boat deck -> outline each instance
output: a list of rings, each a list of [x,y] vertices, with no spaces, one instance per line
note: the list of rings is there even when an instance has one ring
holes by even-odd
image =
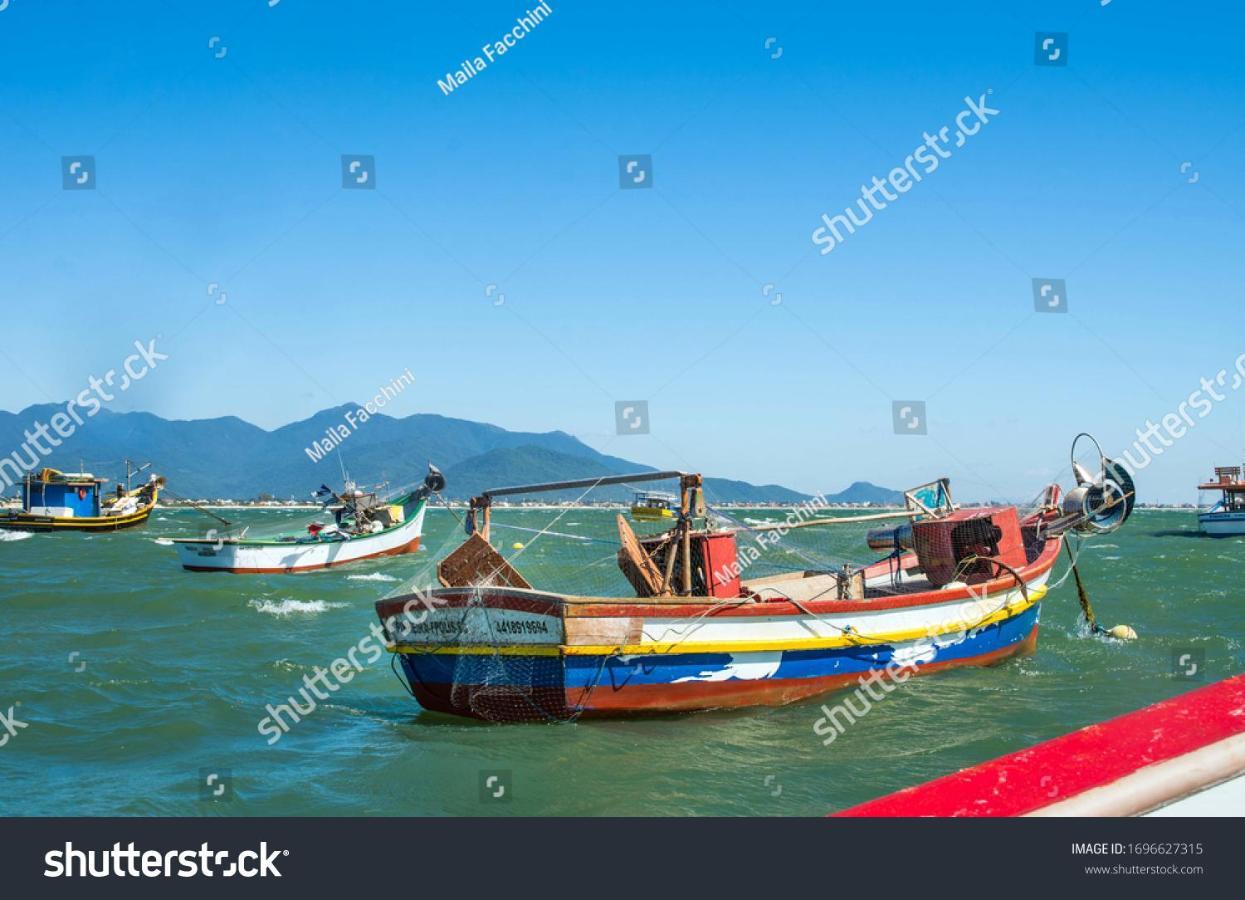
[[[787,600],[804,603],[817,600],[834,599],[839,592],[840,576],[833,572],[804,571],[788,573],[744,581],[741,586],[744,591],[755,594],[760,601]],[[934,589],[924,573],[916,567],[914,558],[909,565],[905,559],[905,567],[897,572],[886,563],[871,565],[865,571],[864,599],[869,599],[928,591]]]

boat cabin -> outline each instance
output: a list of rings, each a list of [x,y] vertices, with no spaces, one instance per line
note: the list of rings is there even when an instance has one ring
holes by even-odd
[[[678,498],[671,494],[651,491],[635,491],[630,511],[634,518],[650,519],[673,518],[678,504]]]
[[[1218,512],[1245,512],[1245,481],[1242,481],[1242,469],[1239,465],[1230,467],[1215,467],[1215,480],[1198,485],[1200,490],[1221,492],[1222,500],[1214,506],[1213,511]]]
[[[23,480],[22,493],[22,506],[24,511],[32,515],[60,518],[82,518],[99,517],[101,513],[101,487],[108,479],[94,477],[91,473],[65,473],[45,467],[39,474],[28,473]]]

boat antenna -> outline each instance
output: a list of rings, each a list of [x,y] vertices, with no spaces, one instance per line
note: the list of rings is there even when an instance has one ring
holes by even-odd
[[[126,490],[127,494],[131,492],[131,483],[132,477],[151,467],[151,461],[134,469],[131,459],[127,458],[124,460],[126,468]]]
[[[350,480],[346,470],[343,457],[340,451],[340,445],[335,449],[339,460],[339,466],[341,471],[343,486]]]

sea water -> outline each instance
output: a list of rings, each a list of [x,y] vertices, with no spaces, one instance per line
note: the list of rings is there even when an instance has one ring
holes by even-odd
[[[11,733],[0,726],[0,815],[820,815],[926,780],[1209,683],[1245,668],[1245,540],[1199,538],[1193,512],[1137,512],[1123,530],[1090,545],[1081,556],[1083,576],[1102,625],[1130,624],[1140,639],[1124,645],[1086,636],[1070,581],[1045,599],[1037,655],[988,668],[959,669],[907,681],[825,747],[812,728],[827,697],[790,706],[629,720],[509,725],[482,723],[423,713],[391,670],[386,653],[272,743],[257,730],[267,705],[284,703],[319,666],[325,668],[368,635],[375,600],[410,583],[428,584],[431,562],[461,539],[458,521],[447,509],[428,512],[424,552],[312,574],[245,576],[183,572],[167,538],[200,534],[214,524],[193,510],[167,510],[144,528],[108,535],[53,534],[0,542],[0,712],[20,722]],[[612,567],[612,546],[498,530],[494,544],[526,543],[514,565],[537,585],[557,590],[588,571],[595,590],[625,589]],[[841,526],[790,535],[808,552],[864,561],[864,526]],[[577,509],[550,527],[606,541],[614,537],[614,511]],[[539,530],[560,514],[556,510],[496,510],[493,521]],[[228,512],[256,532],[297,522],[283,511]],[[216,773],[215,788],[205,789],[203,773]]]

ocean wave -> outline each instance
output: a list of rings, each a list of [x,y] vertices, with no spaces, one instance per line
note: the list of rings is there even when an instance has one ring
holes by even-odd
[[[33,532],[25,531],[0,531],[0,542],[10,541],[18,541],[27,539],[33,536]]]
[[[364,575],[349,575],[346,580],[351,580],[375,582],[395,582],[399,580],[396,577],[377,572]]]
[[[153,543],[162,546],[172,546],[173,544],[172,539],[162,538],[153,539]]]
[[[333,608],[339,608],[347,605],[343,603],[331,603],[321,600],[308,601],[285,598],[280,600],[252,599],[247,605],[259,612],[281,617],[285,617],[297,614],[319,614]]]

